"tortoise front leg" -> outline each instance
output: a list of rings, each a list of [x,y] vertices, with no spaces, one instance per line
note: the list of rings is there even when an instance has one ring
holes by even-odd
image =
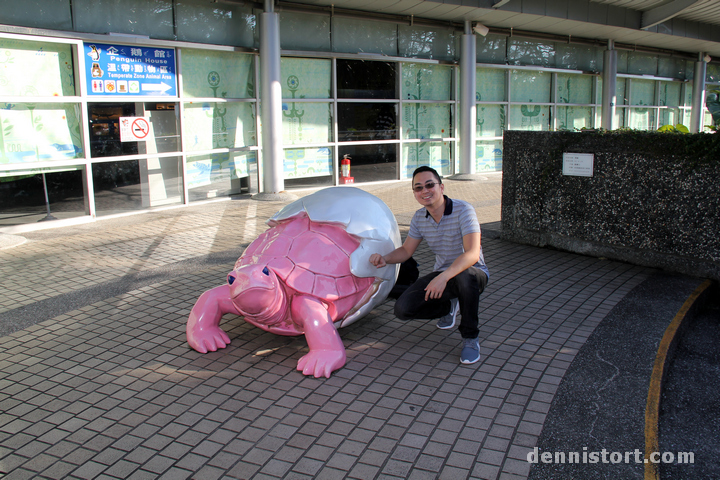
[[[303,328],[310,351],[298,361],[297,369],[302,371],[303,375],[313,375],[316,379],[324,376],[329,378],[332,372],[344,366],[346,359],[345,349],[341,338],[327,310],[321,301],[316,298],[309,296],[298,295],[292,300],[291,313],[294,322]]]

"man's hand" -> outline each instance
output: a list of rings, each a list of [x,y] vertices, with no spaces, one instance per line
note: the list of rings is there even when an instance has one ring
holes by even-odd
[[[437,299],[441,297],[445,289],[447,281],[442,274],[432,279],[425,289],[425,302],[429,299]]]
[[[382,255],[375,253],[377,254],[372,254],[369,259],[370,263],[378,268],[381,268],[387,265],[385,260],[383,256]]]

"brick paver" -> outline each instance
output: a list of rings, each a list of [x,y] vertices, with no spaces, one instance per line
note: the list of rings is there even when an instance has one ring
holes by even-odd
[[[479,478],[528,478],[527,452],[534,447],[563,374],[590,334],[615,304],[653,271],[633,265],[509,243],[487,233],[482,242],[492,277],[480,303],[482,361],[469,367],[458,364],[460,337],[457,331],[439,331],[431,321],[401,322],[392,315],[392,299],[341,332],[347,351],[347,364],[329,379],[306,378],[294,369],[298,358],[308,349],[304,338],[275,336],[247,324],[239,317],[225,316],[223,325],[233,342],[227,349],[202,355],[187,347],[184,322],[200,293],[221,283],[244,246],[266,227],[264,223],[283,204],[240,199],[101,221],[91,224],[27,234],[28,243],[0,252],[0,319],[8,334],[0,338],[0,471],[8,478]],[[483,225],[500,221],[500,176],[490,175],[482,181],[446,181],[447,194],[473,203]],[[381,184],[362,187],[386,201],[396,214],[403,235],[416,204],[406,184]],[[432,267],[433,257],[423,244],[416,255],[423,272]]]

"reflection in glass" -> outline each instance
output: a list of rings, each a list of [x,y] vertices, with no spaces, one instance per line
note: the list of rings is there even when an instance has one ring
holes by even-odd
[[[189,156],[186,163],[186,172],[190,202],[199,201],[222,196],[245,193],[257,193],[258,185],[257,158],[255,152],[223,152],[197,156]]]
[[[354,177],[354,182],[358,183],[397,179],[397,144],[378,144],[376,145],[352,145],[339,147],[338,155],[338,159],[342,159],[347,154],[351,160],[351,176]],[[340,165],[337,165],[338,171],[340,171]]]
[[[414,142],[404,144],[403,149],[401,173],[402,178],[411,178],[413,171],[420,166],[426,165],[436,169],[441,176],[446,176],[452,174],[453,166],[453,162],[451,156],[451,144],[447,142]]]
[[[101,216],[145,209],[153,207],[182,203],[183,186],[181,172],[181,157],[170,157],[100,163],[92,165],[92,173],[97,216]]]
[[[234,148],[257,145],[254,103],[240,102],[227,102],[225,103],[197,103],[185,104],[183,113],[184,129],[186,133],[185,144],[186,149],[192,151],[210,150],[217,148]]]
[[[0,178],[0,227],[35,223],[41,221],[46,221],[76,217],[85,215],[85,207],[83,181],[83,166],[71,167],[52,169],[46,169],[44,174],[31,170],[15,175],[7,175],[12,172],[3,172]]]
[[[338,98],[378,99],[397,99],[396,86],[396,67],[394,63],[374,61],[351,60],[337,59],[337,91]]]
[[[338,113],[338,129],[339,141],[343,142],[352,141],[397,139],[396,104],[355,103],[338,103],[337,107]]]
[[[628,108],[628,127],[637,130],[654,130],[656,129],[655,125],[657,109],[653,108]]]

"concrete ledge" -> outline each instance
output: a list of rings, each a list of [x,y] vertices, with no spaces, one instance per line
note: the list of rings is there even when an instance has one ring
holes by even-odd
[[[293,201],[297,199],[297,196],[286,192],[281,192],[277,193],[260,193],[256,194],[251,197],[253,200],[262,201]]]

